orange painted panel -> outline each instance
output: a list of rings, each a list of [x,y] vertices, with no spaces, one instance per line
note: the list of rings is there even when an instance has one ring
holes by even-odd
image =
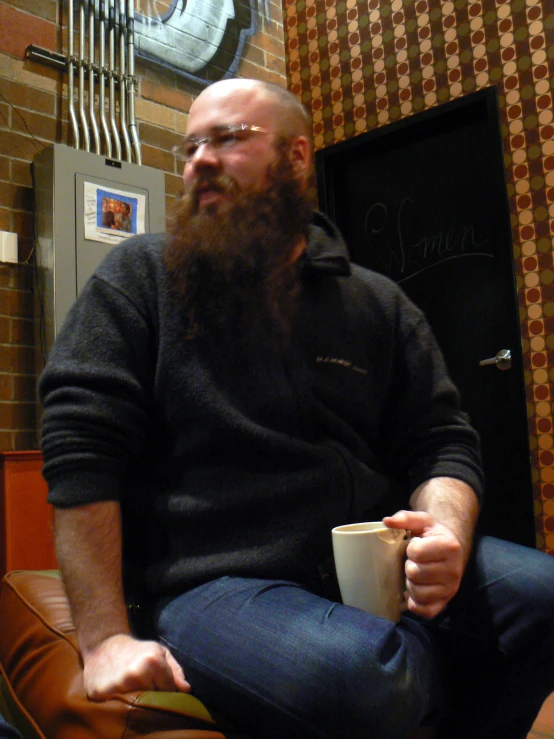
[[[51,569],[57,567],[54,551],[52,524],[52,508],[47,502],[47,486],[41,474],[43,464],[40,452],[36,451],[27,452],[7,452],[0,454],[0,560],[1,574],[16,569]]]

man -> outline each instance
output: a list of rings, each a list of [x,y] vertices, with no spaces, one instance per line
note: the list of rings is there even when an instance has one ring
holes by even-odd
[[[443,737],[524,737],[554,683],[554,561],[546,555],[491,539],[472,541],[482,486],[477,438],[459,407],[458,398],[424,317],[389,280],[349,264],[342,239],[330,222],[313,212],[308,194],[313,165],[309,121],[295,98],[276,86],[250,80],[227,80],[203,90],[191,108],[187,137],[178,151],[184,159],[184,195],[164,237],[139,236],[127,241],[108,256],[73,307],[42,377],[44,470],[55,511],[57,553],[68,591],[84,661],[85,687],[93,701],[136,688],[190,691],[253,737],[404,737],[422,723],[442,720]],[[335,602],[330,528],[348,522],[383,518],[387,525],[412,531],[406,562],[406,612],[398,625]],[[144,641],[132,633],[125,598],[139,605],[142,623],[153,620]]]
[[[114,211],[111,209],[109,200],[105,198],[103,199],[102,220],[102,227],[107,228],[113,228],[115,224],[115,216]]]
[[[132,227],[131,208],[130,204],[123,202],[121,205],[121,216],[120,220],[119,229],[128,232],[132,232]]]

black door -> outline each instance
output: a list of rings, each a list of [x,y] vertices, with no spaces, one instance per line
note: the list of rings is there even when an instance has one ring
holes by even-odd
[[[487,488],[480,526],[483,532],[534,547],[535,541],[529,447],[520,334],[508,210],[495,88],[480,92],[322,150],[316,155],[320,203],[343,232],[353,261],[393,278],[425,313],[442,348],[451,375],[461,392],[463,405],[480,434]],[[480,365],[480,361],[494,358],[502,349],[511,352],[511,361]]]

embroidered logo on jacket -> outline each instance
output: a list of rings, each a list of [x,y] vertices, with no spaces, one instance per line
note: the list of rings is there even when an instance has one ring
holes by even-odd
[[[316,363],[321,364],[331,364],[340,366],[361,374],[366,375],[368,374],[368,370],[359,367],[348,360],[336,357],[322,356],[316,356]]]

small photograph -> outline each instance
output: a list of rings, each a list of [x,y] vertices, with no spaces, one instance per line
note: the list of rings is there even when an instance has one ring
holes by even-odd
[[[104,186],[89,182],[84,182],[84,213],[85,239],[102,243],[117,244],[122,240],[132,235],[145,233],[146,199],[144,195],[116,189],[108,189]]]
[[[122,199],[108,195],[103,195],[99,189],[98,194],[101,200],[100,207],[98,211],[98,228],[108,229],[133,234],[137,234],[136,221],[136,199]],[[134,209],[132,200],[134,200]]]

